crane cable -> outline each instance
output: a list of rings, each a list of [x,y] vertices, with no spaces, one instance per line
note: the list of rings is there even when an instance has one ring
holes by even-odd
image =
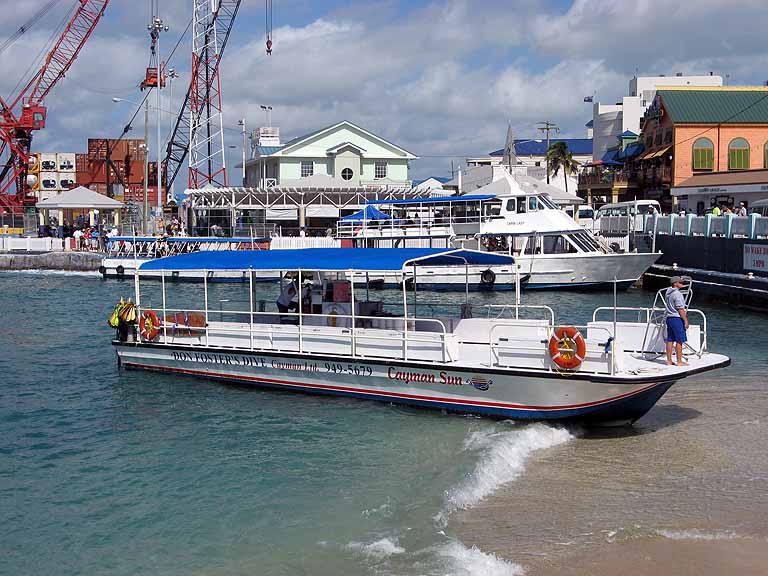
[[[47,13],[61,0],[49,0],[46,4],[24,23],[10,36],[0,45],[0,54],[1,54],[10,47],[23,35],[27,32],[37,23],[47,15]]]
[[[46,56],[50,51],[57,40],[61,35],[64,29],[76,11],[79,3],[75,1],[72,6],[64,15],[47,42],[41,49],[20,78],[13,90],[12,94],[16,94],[20,87],[25,86],[31,81],[33,77],[39,73],[43,62]]]

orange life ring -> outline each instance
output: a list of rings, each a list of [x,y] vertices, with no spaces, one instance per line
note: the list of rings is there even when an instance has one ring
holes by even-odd
[[[160,332],[160,321],[156,312],[150,309],[142,312],[139,322],[139,329],[141,337],[145,340],[150,341],[154,340]]]
[[[548,348],[550,356],[555,364],[561,368],[569,370],[577,369],[582,363],[586,356],[586,343],[584,337],[575,327],[569,326],[557,328],[550,339]]]

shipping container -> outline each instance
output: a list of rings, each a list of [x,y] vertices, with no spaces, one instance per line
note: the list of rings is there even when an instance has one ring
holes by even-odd
[[[57,190],[59,186],[58,185],[58,176],[56,172],[50,172],[46,171],[40,173],[40,189],[44,191]]]
[[[87,172],[88,168],[88,154],[76,154],[76,172],[83,173]]]
[[[55,153],[40,153],[40,164],[42,172],[55,172],[57,169],[57,161]]]
[[[62,190],[67,190],[74,187],[76,182],[75,177],[75,173],[71,172],[62,172],[58,174],[58,188]]]
[[[56,154],[58,169],[59,172],[74,172],[76,169],[75,161],[76,163],[76,157],[75,153],[58,153]]]

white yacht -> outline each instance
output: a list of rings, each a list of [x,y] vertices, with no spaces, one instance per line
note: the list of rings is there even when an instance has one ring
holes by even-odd
[[[660,253],[621,252],[619,248],[580,226],[575,220],[555,205],[546,193],[523,190],[510,174],[505,173],[511,188],[520,192],[509,194],[477,194],[460,196],[376,201],[370,202],[376,210],[370,218],[367,211],[362,219],[340,220],[336,233],[344,245],[358,247],[392,247],[447,248],[458,247],[505,254],[515,257],[516,265],[473,266],[467,271],[452,267],[423,267],[419,284],[436,289],[464,288],[466,271],[472,287],[498,290],[513,289],[516,282],[520,282],[528,289],[610,289],[615,283],[621,288],[628,288],[656,261]],[[386,283],[403,280],[392,275],[380,279]]]

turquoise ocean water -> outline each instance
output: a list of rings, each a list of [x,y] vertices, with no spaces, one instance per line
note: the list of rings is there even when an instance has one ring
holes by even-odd
[[[558,554],[556,543],[582,528],[565,522],[557,533],[524,506],[508,512],[518,528],[513,542],[502,539],[506,510],[497,508],[480,523],[472,512],[500,494],[514,495],[514,485],[527,486],[526,501],[548,502],[550,495],[524,483],[547,467],[572,488],[573,468],[608,471],[612,463],[598,455],[607,453],[620,460],[630,448],[653,443],[654,432],[694,434],[703,447],[744,444],[744,454],[722,469],[712,462],[712,474],[692,474],[688,482],[714,483],[713,476],[738,479],[736,502],[768,509],[758,481],[767,459],[753,444],[766,430],[765,376],[768,360],[751,342],[762,335],[767,316],[709,306],[713,349],[734,355],[734,367],[715,375],[696,378],[672,390],[633,433],[606,437],[600,451],[588,432],[540,424],[516,424],[360,401],[276,392],[179,377],[118,370],[106,320],[117,298],[131,294],[133,284],[100,280],[96,275],[0,272],[0,574],[300,575],[305,574],[520,574],[532,553]],[[561,314],[584,322],[594,306],[610,304],[610,294],[543,293],[526,296],[528,303],[549,303]],[[668,467],[679,455],[655,446],[652,467]],[[633,290],[619,298],[626,305],[649,304],[652,294]],[[513,296],[475,294],[476,301],[506,302]],[[759,533],[759,526],[747,524],[721,527]],[[218,287],[217,298],[241,287]],[[462,296],[439,294],[431,297],[444,301]],[[597,501],[606,496],[598,490],[589,496]],[[680,523],[680,529],[697,529],[698,525]],[[569,464],[558,469],[558,454]]]

